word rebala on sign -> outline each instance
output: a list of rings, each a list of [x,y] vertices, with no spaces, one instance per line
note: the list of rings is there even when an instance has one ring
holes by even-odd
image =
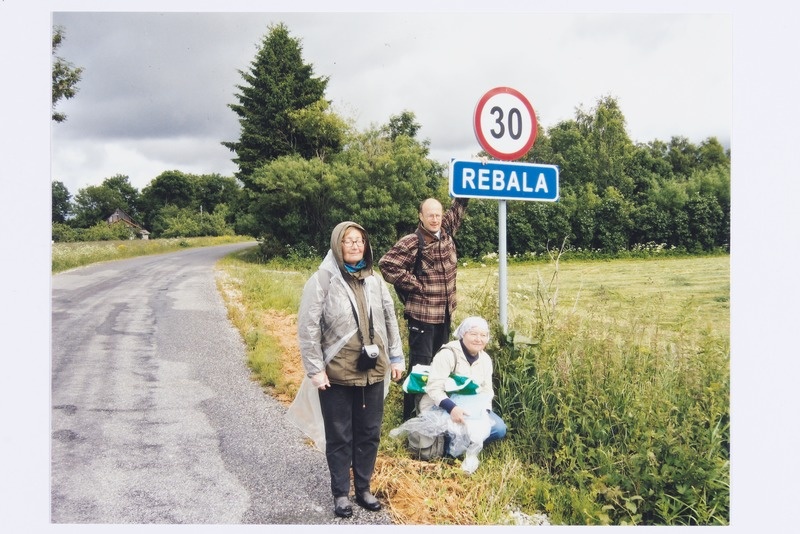
[[[558,166],[515,162],[477,161],[452,159],[450,163],[450,194],[455,197],[481,198],[507,200],[554,201],[559,199]]]

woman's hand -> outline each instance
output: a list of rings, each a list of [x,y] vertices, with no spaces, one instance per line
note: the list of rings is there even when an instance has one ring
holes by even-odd
[[[327,376],[326,372],[324,370],[319,373],[311,377],[312,384],[320,390],[324,390],[328,387],[330,387],[330,383]]]
[[[464,417],[468,415],[468,414],[463,408],[459,406],[455,406],[450,412],[450,416],[453,422],[458,423],[464,423]]]
[[[398,363],[394,364],[391,364],[391,379],[397,382],[401,379],[405,370],[405,365]]]

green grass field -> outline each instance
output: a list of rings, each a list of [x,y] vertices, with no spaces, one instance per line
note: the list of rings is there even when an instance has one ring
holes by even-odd
[[[541,304],[559,319],[577,318],[600,325],[614,323],[618,326],[629,324],[632,320],[645,321],[652,334],[668,338],[709,333],[725,337],[729,336],[730,316],[730,256],[715,256],[694,258],[673,258],[654,260],[628,260],[564,262],[544,264],[508,264],[508,328],[524,336],[530,335],[536,318],[534,313]],[[458,280],[460,295],[457,319],[485,308],[488,292],[491,300],[497,300],[498,282],[498,269],[497,265],[460,268]]]
[[[729,520],[729,399],[730,257],[711,257],[509,264],[508,271],[509,330],[514,336],[495,336],[487,349],[495,362],[496,408],[509,426],[508,438],[481,454],[481,468],[469,478],[460,471],[457,460],[410,467],[403,444],[388,438],[388,431],[400,423],[400,389],[393,387],[387,400],[381,456],[374,480],[376,490],[391,501],[390,514],[399,524],[507,524],[510,509],[525,514],[547,514],[553,524],[725,525]],[[291,396],[294,385],[288,380],[279,337],[294,336],[294,331],[265,330],[264,311],[294,315],[305,280],[314,271],[307,266],[294,271],[284,264],[261,264],[247,251],[221,261],[227,291],[238,295],[235,306],[228,298],[231,314],[250,348],[248,358],[257,378],[269,391]],[[498,327],[498,266],[477,264],[459,268],[459,306],[454,318],[456,323],[468,315],[483,315]],[[447,497],[455,491],[461,496],[453,501]]]

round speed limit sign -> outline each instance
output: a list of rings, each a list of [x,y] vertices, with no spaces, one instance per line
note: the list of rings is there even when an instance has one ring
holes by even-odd
[[[489,91],[481,98],[476,107],[474,117],[474,127],[476,135],[480,144],[486,152],[501,160],[508,161],[517,159],[524,155],[533,145],[537,134],[537,123],[534,111],[528,100],[517,90],[507,87],[498,87]]]

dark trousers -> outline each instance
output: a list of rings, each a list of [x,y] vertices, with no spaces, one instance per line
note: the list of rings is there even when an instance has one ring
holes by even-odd
[[[409,373],[415,364],[430,365],[433,357],[440,348],[449,341],[450,331],[450,321],[440,324],[427,324],[407,317],[409,332],[408,340],[409,344]],[[404,393],[403,402],[403,422],[415,416],[417,403],[421,395]]]
[[[325,390],[319,391],[321,409],[325,428],[326,448],[326,456],[331,478],[331,490],[334,497],[350,496],[350,469],[352,465],[355,492],[370,491],[370,482],[374,469],[379,445],[384,406],[384,385],[382,381],[365,387],[333,385]]]

